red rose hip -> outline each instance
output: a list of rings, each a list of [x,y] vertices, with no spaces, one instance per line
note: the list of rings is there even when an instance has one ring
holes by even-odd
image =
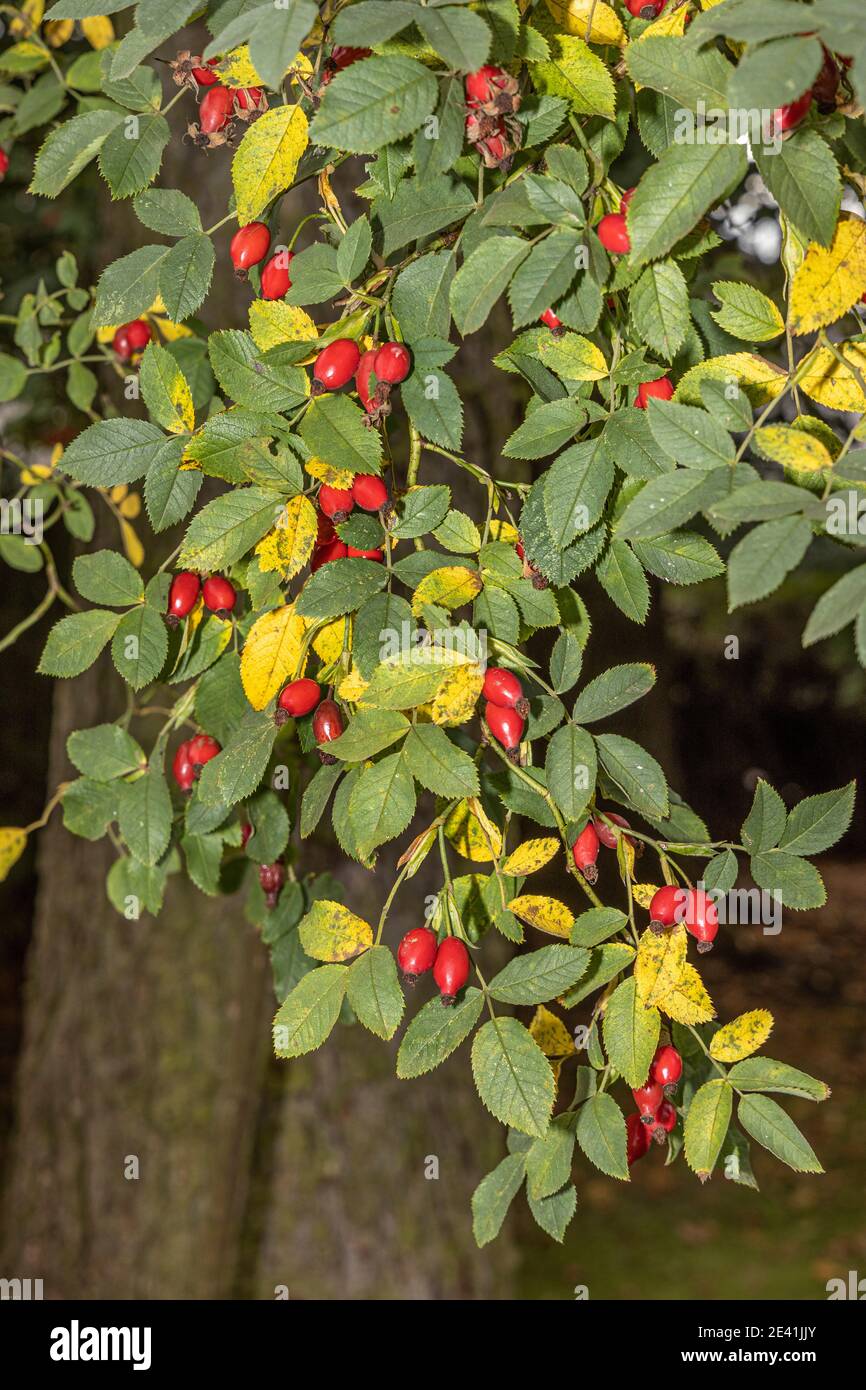
[[[220,131],[230,122],[234,109],[234,93],[229,89],[215,84],[206,93],[199,107],[199,122],[201,131],[205,134],[212,134]]]
[[[354,478],[351,489],[352,498],[356,504],[364,510],[372,512],[380,510],[389,500],[387,487],[381,478],[375,475],[365,475],[361,474]]]
[[[291,286],[291,281],[289,275],[289,266],[293,257],[291,252],[283,249],[274,255],[262,269],[260,285],[262,298],[271,301],[283,298]]]
[[[188,748],[188,755],[190,760],[198,770],[221,752],[221,745],[215,738],[206,734],[199,734],[189,741]]]
[[[205,606],[211,611],[217,614],[224,615],[230,613],[236,604],[237,594],[232,584],[221,575],[212,575],[204,581],[202,588],[202,595]]]
[[[197,601],[200,589],[200,583],[199,576],[191,572],[180,572],[174,576],[169,590],[168,611],[167,620],[170,626],[175,626],[191,612]]]
[[[334,701],[328,698],[320,703],[313,717],[312,730],[317,743],[323,745],[335,740],[342,734],[344,728],[342,715],[340,709]],[[323,763],[330,764],[336,761],[333,756],[320,749],[320,757]]]
[[[485,719],[492,735],[506,750],[511,755],[516,751],[523,737],[525,721],[516,709],[509,709],[488,701],[485,707]]]
[[[589,883],[594,883],[597,879],[598,874],[596,866],[600,845],[599,838],[592,822],[589,822],[579,835],[572,847],[572,853],[575,865]]]
[[[604,216],[599,223],[596,230],[602,245],[612,254],[620,255],[629,252],[631,244],[625,217],[621,212]]]
[[[689,889],[685,896],[685,910],[683,919],[687,929],[697,940],[699,953],[705,953],[712,949],[712,944],[718,932],[718,911],[712,899],[703,889]]]
[[[237,231],[230,242],[230,256],[238,279],[246,279],[249,269],[263,261],[270,247],[271,238],[269,228],[263,222],[251,222]]]
[[[627,1138],[627,1161],[629,1168],[647,1153],[650,1143],[650,1135],[639,1114],[633,1112],[626,1117]]]
[[[665,885],[657,890],[652,899],[649,907],[651,927],[655,930],[670,927],[683,920],[683,915],[685,907],[685,893],[683,889],[675,885]]]
[[[358,367],[361,355],[358,345],[353,339],[341,338],[331,343],[318,354],[314,366],[314,375],[312,390],[314,395],[341,389],[352,379]]]
[[[433,968],[437,953],[437,937],[428,927],[419,927],[411,930],[404,935],[397,949],[397,962],[406,982],[413,985],[418,977]]]
[[[271,910],[275,908],[278,902],[279,896],[286,879],[286,873],[285,868],[281,861],[277,861],[269,865],[261,865],[258,872],[259,882],[265,896],[267,908]]]
[[[437,952],[433,970],[434,979],[440,990],[443,1005],[449,1006],[454,1004],[457,995],[467,981],[469,972],[469,955],[465,944],[458,938],[450,936],[443,941]]]
[[[663,1087],[659,1084],[649,1081],[642,1087],[632,1090],[632,1094],[642,1120],[647,1124],[651,1123],[664,1099]]]
[[[408,349],[401,343],[395,342],[388,342],[378,349],[374,362],[374,370],[378,380],[393,385],[397,385],[403,382],[409,374],[411,369],[411,356]]]
[[[308,714],[317,706],[321,697],[321,689],[317,682],[309,678],[300,678],[285,686],[279,695],[276,722],[282,725],[289,717],[299,718]]]
[[[322,483],[318,496],[318,505],[324,516],[338,523],[344,521],[354,508],[354,498],[352,489],[338,489]]]
[[[683,1065],[681,1056],[673,1045],[669,1044],[660,1046],[656,1051],[650,1069],[650,1081],[661,1085],[666,1095],[672,1094],[682,1075]]]
[[[503,668],[489,667],[486,672],[482,689],[482,696],[492,704],[514,710],[524,719],[529,715],[529,703],[525,696],[519,679],[510,671]]]
[[[673,384],[666,375],[655,380],[641,383],[638,387],[635,403],[636,408],[646,409],[650,398],[654,398],[662,400],[670,400],[674,394]]]
[[[194,784],[196,775],[196,767],[189,755],[190,741],[184,741],[179,746],[175,754],[172,765],[172,772],[176,783],[181,790],[185,792],[190,790]]]
[[[337,538],[329,543],[316,548],[312,557],[310,564],[311,573],[315,573],[323,565],[342,558],[346,558],[348,553],[348,546]]]

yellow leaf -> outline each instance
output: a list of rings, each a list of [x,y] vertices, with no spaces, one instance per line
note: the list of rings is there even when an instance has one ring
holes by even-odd
[[[301,658],[303,637],[306,625],[303,618],[295,614],[294,604],[288,604],[264,614],[255,622],[249,633],[241,655],[241,678],[247,698],[255,710],[263,710],[286,682],[302,675]]]
[[[416,588],[412,600],[412,611],[417,616],[425,604],[434,604],[450,610],[454,610],[472,601],[482,587],[481,575],[465,566],[458,565],[443,567],[432,571],[423,578]]]
[[[45,0],[24,0],[18,7],[19,14],[9,21],[9,34],[16,38],[32,36],[42,21],[45,8]]]
[[[357,668],[353,668],[351,672],[342,679],[337,688],[337,693],[343,701],[357,703],[362,699],[368,684]]]
[[[563,1021],[544,1005],[539,1005],[529,1026],[529,1032],[546,1057],[562,1059],[575,1054],[577,1049],[572,1037]]]
[[[268,300],[257,298],[252,301],[249,308],[250,329],[254,342],[261,352],[286,342],[312,340],[318,337],[317,326],[302,307],[287,304],[279,300]]]
[[[615,92],[613,80],[609,71],[599,56],[579,37],[556,31],[550,32],[536,17],[536,23],[548,40],[551,59],[532,64],[531,73],[533,85],[538,92],[567,100],[575,113],[606,116],[612,120],[615,114]]]
[[[47,478],[51,476],[53,469],[47,465],[34,464],[32,467],[23,469],[20,475],[20,479],[22,483],[32,486],[36,486]]]
[[[866,380],[866,345],[854,343],[843,343],[837,349],[845,361],[840,363],[830,349],[822,349],[816,355],[806,373],[799,381],[800,388],[813,400],[829,409],[848,412],[863,412],[866,408],[866,398],[854,374],[855,369]]]
[[[647,928],[640,939],[634,969],[637,996],[645,1007],[662,1004],[666,996],[676,988],[682,975],[686,958],[687,936],[685,926],[677,926],[673,930],[657,933]]]
[[[754,436],[755,445],[764,456],[788,469],[809,472],[814,472],[832,466],[832,459],[826,447],[821,441],[802,430],[783,424],[765,426],[757,430]]]
[[[232,50],[222,58],[217,67],[221,84],[231,88],[239,88],[265,85],[251,61],[248,46],[244,45]]]
[[[27,844],[27,835],[24,830],[16,827],[1,827],[0,832],[0,882],[4,881],[12,868],[21,856]]]
[[[120,524],[121,534],[123,546],[130,563],[138,569],[142,566],[145,556],[144,548],[133,527],[128,521],[123,520]]]
[[[70,20],[47,21],[44,30],[44,37],[51,48],[59,48],[71,38],[74,31],[74,22]]]
[[[342,904],[329,900],[317,900],[299,925],[299,934],[301,942],[307,954],[317,960],[327,962],[339,962],[347,960],[370,948],[373,943],[373,932],[371,927]]]
[[[829,249],[815,243],[810,244],[803,261],[794,276],[790,294],[789,313],[789,326],[792,333],[798,335],[813,332],[836,321],[858,302],[866,289],[866,224],[861,218],[852,215],[840,217]]]
[[[685,31],[685,26],[689,16],[689,9],[687,5],[683,5],[678,8],[664,13],[641,33],[634,42],[639,42],[648,36],[682,36]]]
[[[740,352],[711,358],[692,367],[680,380],[675,391],[675,399],[683,403],[701,406],[700,382],[707,380],[714,380],[724,382],[743,390],[753,405],[765,404],[776,398],[784,388],[787,380],[785,371],[754,353]]]
[[[239,224],[244,225],[257,218],[274,197],[292,186],[300,158],[309,142],[307,118],[300,106],[283,105],[266,112],[246,131],[232,163],[232,177],[235,190]]]
[[[322,628],[318,630],[312,642],[313,649],[327,667],[338,660],[343,650],[346,628],[349,618],[340,617],[325,624]]]
[[[675,1021],[685,1025],[711,1021],[715,1013],[712,1002],[696,969],[692,965],[687,963],[676,987],[659,1002],[659,1008]]]
[[[615,11],[602,0],[546,0],[547,7],[555,21],[568,33],[588,41],[602,45],[623,45],[626,40],[625,31]]]
[[[491,541],[514,544],[518,539],[518,533],[516,528],[510,523],[503,520],[494,519],[490,523],[489,532]]]
[[[141,512],[141,499],[139,494],[135,493],[131,493],[126,497],[122,501],[119,508],[121,515],[128,520],[132,520],[138,517]]]
[[[642,907],[648,909],[653,897],[658,890],[658,886],[653,884],[632,883],[632,895],[635,902]]]
[[[111,19],[105,16],[91,16],[80,21],[83,35],[95,50],[100,50],[109,46],[114,42],[115,34]]]
[[[473,800],[471,806],[469,800],[461,800],[448,817],[444,825],[444,832],[449,841],[462,856],[474,862],[488,862],[497,858],[501,852],[501,835],[495,826],[490,830],[492,823],[488,822],[487,834],[473,808],[478,803]]]
[[[176,323],[166,317],[159,317],[151,321],[156,324],[163,339],[169,342],[188,337],[194,336],[192,330],[186,325]]]
[[[317,534],[317,518],[315,509],[307,497],[299,494],[287,501],[273,529],[255,546],[255,552],[259,559],[259,567],[264,572],[279,571],[284,581],[293,578],[303,567],[312,554]]]
[[[352,471],[335,467],[321,459],[315,457],[306,461],[304,465],[305,469],[310,475],[328,486],[345,490],[350,488],[355,475]]]
[[[483,686],[484,674],[476,664],[457,665],[445,675],[433,699],[430,710],[432,722],[441,725],[455,727],[467,722],[472,717]]]
[[[767,1010],[759,1009],[744,1013],[719,1029],[712,1039],[710,1045],[710,1054],[716,1061],[730,1063],[736,1062],[749,1056],[763,1046],[770,1034],[774,1025],[773,1015]]]
[[[547,864],[556,854],[559,848],[559,843],[553,836],[526,841],[509,855],[501,866],[504,873],[516,877],[520,877],[536,872]]]
[[[568,939],[575,919],[566,905],[556,899],[538,895],[522,895],[509,902],[508,909],[529,925],[562,939]]]
[[[600,349],[586,338],[576,333],[566,333],[558,338],[548,333],[539,336],[536,351],[541,361],[553,372],[565,380],[580,381],[600,380],[608,376],[609,370],[605,359]]]

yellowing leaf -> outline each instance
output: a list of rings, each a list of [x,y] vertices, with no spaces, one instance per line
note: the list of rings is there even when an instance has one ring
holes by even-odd
[[[356,667],[342,679],[337,688],[337,693],[345,702],[356,703],[362,699],[368,684]]]
[[[43,19],[45,7],[45,0],[24,0],[18,7],[19,14],[9,21],[9,34],[16,38],[20,38],[33,35]]]
[[[814,243],[810,244],[803,261],[794,276],[790,294],[789,313],[789,326],[793,334],[800,335],[815,331],[836,321],[858,302],[866,289],[866,223],[860,218],[852,215],[840,217],[830,248]]]
[[[656,933],[649,928],[645,930],[639,942],[634,970],[638,1000],[646,1007],[663,1005],[664,998],[678,986],[686,959],[687,937],[685,926],[677,926],[673,930]]]
[[[466,722],[472,717],[483,686],[484,675],[477,665],[467,663],[456,666],[445,675],[433,699],[430,711],[432,722],[445,726],[456,727]]]
[[[866,345],[854,343],[843,343],[837,349],[845,361],[840,362],[829,349],[822,349],[816,355],[806,373],[799,381],[801,389],[813,400],[829,409],[859,413],[866,410],[866,398],[854,374],[855,369],[866,380]]]
[[[232,162],[232,177],[235,189],[239,224],[243,225],[257,218],[274,197],[292,186],[300,158],[309,142],[307,117],[297,105],[283,105],[266,112],[246,132]]]
[[[537,91],[552,96],[565,98],[576,113],[601,115],[613,119],[615,112],[615,93],[613,81],[609,71],[598,55],[579,37],[559,32],[547,33],[544,26],[540,25],[548,40],[551,60],[534,63],[531,70],[532,81]]]
[[[746,1058],[763,1046],[770,1034],[774,1025],[773,1015],[766,1009],[758,1009],[744,1013],[719,1029],[712,1039],[710,1045],[710,1055],[719,1062],[733,1063]]]
[[[227,87],[238,88],[265,85],[251,61],[248,46],[244,45],[232,50],[222,58],[217,67],[221,84]]]
[[[832,459],[825,445],[818,439],[803,431],[784,424],[765,426],[755,432],[754,442],[763,455],[789,469],[808,472],[814,472],[832,466]]]
[[[123,517],[130,520],[137,518],[141,512],[141,499],[139,494],[135,493],[131,493],[121,501],[119,509]]]
[[[529,1032],[546,1057],[563,1059],[576,1053],[577,1049],[572,1036],[563,1021],[544,1005],[539,1005],[529,1026]]]
[[[301,658],[303,637],[306,625],[303,618],[295,614],[294,604],[288,604],[262,615],[251,628],[241,655],[241,676],[244,690],[251,705],[257,710],[263,710],[287,681],[302,676]]]
[[[373,943],[372,928],[342,904],[329,900],[319,900],[314,903],[310,911],[299,924],[300,940],[307,954],[317,960],[331,963],[344,961],[371,947]]]
[[[602,0],[546,0],[547,7],[556,23],[566,32],[590,42],[605,45],[611,44],[620,46],[626,42],[625,31],[615,11]]]
[[[508,902],[508,909],[527,924],[554,936],[568,940],[575,918],[566,905],[556,899],[538,895],[522,895]]]
[[[141,568],[145,557],[144,547],[131,524],[123,519],[120,523],[121,538],[124,550],[131,564],[137,568]]]
[[[44,30],[44,37],[51,48],[59,48],[71,38],[74,31],[74,22],[70,20],[47,21]]]
[[[494,860],[501,852],[501,836],[494,826],[493,847],[490,842],[490,834],[485,832],[477,816],[473,811],[468,800],[461,800],[445,821],[444,832],[449,841],[462,856],[474,862],[488,862]]]
[[[1,827],[0,832],[0,882],[4,881],[11,869],[21,856],[27,844],[27,835],[24,830],[16,827]]]
[[[691,964],[687,963],[676,987],[660,1001],[658,1007],[672,1019],[684,1025],[708,1022],[714,1017],[715,1012],[712,1002],[696,969]]]
[[[318,630],[312,642],[313,649],[327,667],[338,660],[343,650],[346,625],[350,620],[346,618],[340,617],[327,623]]]
[[[317,534],[317,518],[315,509],[307,497],[299,494],[287,501],[273,529],[255,546],[255,552],[259,559],[259,567],[264,572],[279,571],[284,581],[293,578],[303,567],[312,554]]]
[[[279,300],[268,300],[257,298],[252,301],[249,308],[250,330],[255,344],[262,352],[285,342],[313,340],[318,336],[317,326],[303,308],[287,304]]]
[[[700,382],[707,380],[722,381],[743,390],[753,405],[767,404],[778,396],[786,384],[786,372],[756,354],[741,352],[711,358],[692,367],[680,380],[675,391],[675,399],[685,404],[702,405]]]
[[[114,42],[115,34],[111,19],[105,16],[94,16],[80,20],[81,31],[93,49],[100,50],[106,48]]]
[[[682,36],[685,31],[685,26],[689,16],[689,8],[685,4],[677,8],[664,13],[641,33],[634,42],[639,42],[648,36]]]
[[[547,864],[556,854],[559,848],[559,841],[551,836],[526,841],[509,855],[501,866],[504,873],[516,877],[521,877],[536,872]]]
[[[444,567],[432,571],[422,579],[415,591],[412,600],[412,612],[418,616],[424,604],[434,604],[450,610],[454,610],[472,601],[482,587],[481,577],[477,571],[461,565]]]
[[[489,532],[491,540],[506,543],[514,544],[518,539],[518,533],[516,528],[509,522],[502,520],[495,519],[490,522]]]
[[[310,475],[328,486],[345,490],[350,488],[355,475],[352,471],[335,467],[321,459],[315,457],[306,461],[304,465],[305,469]]]
[[[186,324],[178,324],[164,316],[152,319],[164,340],[169,342],[188,337],[194,336],[192,331]]]
[[[599,348],[588,339],[577,333],[566,333],[558,338],[550,334],[543,334],[538,341],[536,350],[541,361],[552,371],[564,380],[589,381],[607,378],[609,371],[605,358]]]
[[[653,897],[658,890],[658,886],[653,884],[632,883],[632,895],[635,902],[642,907],[648,909]]]

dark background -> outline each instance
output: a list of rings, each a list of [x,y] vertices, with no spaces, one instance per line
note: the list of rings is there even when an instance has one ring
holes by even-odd
[[[654,1150],[624,1187],[579,1163],[577,1214],[560,1249],[536,1228],[519,1198],[497,1243],[477,1253],[470,1232],[470,1191],[502,1154],[502,1130],[474,1097],[465,1048],[431,1076],[408,1084],[394,1079],[395,1048],[356,1029],[338,1031],[321,1053],[288,1065],[271,1059],[269,1027],[274,1001],[265,951],[243,914],[241,894],[217,904],[175,877],[161,918],[126,923],[103,896],[111,846],[73,839],[54,816],[3,885],[0,940],[0,1276],[43,1278],[46,1297],[271,1298],[280,1284],[301,1299],[569,1298],[583,1284],[594,1298],[823,1298],[826,1280],[866,1266],[862,1170],[864,1143],[863,967],[866,841],[859,809],[847,838],[823,863],[830,901],[820,913],[788,914],[776,938],[747,927],[725,929],[701,968],[722,1020],[753,1007],[770,1007],[777,1021],[768,1052],[827,1080],[834,1097],[821,1107],[786,1101],[828,1170],[823,1177],[794,1175],[763,1152],[752,1152],[760,1194],[715,1178],[703,1189],[680,1161],[669,1169]],[[719,835],[737,837],[758,774],[767,777],[790,801],[849,781],[863,766],[865,684],[848,632],[804,654],[799,641],[806,616],[839,565],[834,547],[813,545],[805,566],[771,599],[727,616],[724,580],[680,591],[655,585],[650,620],[641,630],[619,615],[590,576],[577,582],[594,618],[585,676],[623,660],[652,660],[660,676],[654,693],[615,723],[659,756],[672,783]],[[122,706],[120,682],[109,662],[67,684],[34,675],[45,635],[59,608],[3,655],[0,773],[3,824],[26,825],[70,770],[63,751],[67,732],[113,718]],[[50,205],[25,194],[34,147],[17,146],[5,188],[0,242],[6,311],[71,247],[89,284],[109,261],[151,238],[124,204],[112,204],[93,169]],[[467,410],[466,454],[496,471],[502,443],[521,417],[525,390],[488,364],[511,333],[504,313],[461,350],[455,366]],[[86,424],[51,378],[39,378],[24,417],[4,406],[4,445],[37,460]],[[226,151],[207,156],[180,141],[186,114],[177,109],[161,182],[193,193],[208,224],[223,214],[229,183]],[[332,868],[361,915],[378,914],[397,854],[386,849],[374,876],[345,860],[327,832],[304,851],[303,868]],[[248,294],[229,274],[228,227],[217,234],[217,273],[201,317],[206,328],[246,326]],[[0,596],[0,634],[12,628],[41,599],[43,579],[6,569]],[[419,921],[421,896],[438,885],[420,876],[396,901],[391,940]],[[316,204],[310,184],[284,201],[283,232]],[[428,455],[423,479],[448,481],[469,509],[452,469]],[[747,277],[778,296],[779,268],[749,263]],[[145,521],[146,576],[177,541],[162,536],[153,550]],[[704,279],[736,274],[732,251],[722,247]],[[345,196],[363,175],[358,161],[342,168],[334,186]],[[724,659],[725,638],[739,636],[739,660]],[[439,1157],[439,1181],[423,1176],[429,1155]],[[129,1155],[139,1158],[139,1180],[123,1177]],[[73,555],[67,543],[55,557],[64,575]],[[116,531],[103,530],[93,545],[116,545]],[[608,868],[601,894],[617,891]]]

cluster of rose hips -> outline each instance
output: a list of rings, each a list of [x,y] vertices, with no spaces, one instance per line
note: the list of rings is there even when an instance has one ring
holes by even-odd
[[[704,889],[685,889],[672,885],[665,885],[657,890],[650,903],[650,928],[658,933],[681,922],[696,939],[698,952],[705,953],[712,949],[712,944],[718,932],[719,923],[717,907]]]
[[[486,167],[507,169],[515,149],[520,144],[520,127],[514,116],[520,105],[518,81],[501,67],[486,65],[466,77],[464,86],[468,110],[465,127],[467,140],[475,146]]]
[[[290,718],[300,719],[315,710],[312,721],[312,731],[315,739],[320,748],[320,757],[323,763],[332,764],[337,760],[325,751],[323,746],[339,737],[345,731],[341,709],[330,696],[322,700],[320,686],[314,679],[304,677],[294,680],[285,686],[278,697],[275,722],[280,727]]]
[[[572,855],[576,866],[586,880],[591,884],[596,882],[598,874],[596,865],[601,846],[615,850],[619,836],[604,819],[596,818],[590,820],[578,836],[572,847]],[[623,830],[631,829],[629,822],[618,813],[607,811],[603,814]],[[626,835],[627,842],[638,855],[642,853],[643,847],[641,843]]]
[[[631,1091],[638,1110],[627,1117],[627,1158],[629,1167],[648,1151],[651,1138],[662,1145],[677,1123],[677,1111],[671,1100],[683,1071],[682,1059],[677,1049],[670,1044],[664,1044],[657,1049],[650,1067],[647,1080],[643,1086]]]
[[[173,776],[179,788],[184,792],[190,791],[198,778],[204,765],[221,752],[221,745],[211,735],[201,734],[181,743],[175,754],[172,766]]]
[[[397,961],[407,984],[414,985],[418,978],[432,968],[434,981],[439,989],[443,1005],[452,1006],[468,978],[470,961],[467,947],[461,939],[449,935],[439,944],[435,933],[429,927],[420,927],[411,930],[403,936],[397,950]]]
[[[246,281],[250,269],[264,261],[271,247],[271,233],[266,224],[255,220],[240,228],[234,235],[230,244],[230,255],[237,278]],[[294,253],[285,248],[280,248],[265,264],[260,274],[260,296],[267,300],[282,299],[291,287],[289,268]]]
[[[173,577],[169,592],[167,620],[170,626],[175,626],[193,610],[200,593],[205,607],[219,616],[226,617],[233,610],[237,600],[237,594],[232,584],[221,575],[211,575],[202,582],[197,574],[184,570]]]
[[[529,713],[529,704],[520,682],[514,673],[503,668],[489,667],[486,671],[481,693],[486,702],[484,710],[484,718],[491,733],[506,751],[512,761],[516,761],[519,745],[523,737],[526,719]]]
[[[173,71],[173,79],[177,85],[189,87],[197,97],[201,88],[206,91],[199,105],[198,123],[188,124],[187,135],[198,148],[212,149],[225,144],[233,137],[237,124],[247,125],[268,109],[267,97],[260,87],[229,88],[220,84],[217,69],[219,59],[211,59],[205,63],[200,56],[183,50],[170,65]]]
[[[144,320],[140,318],[117,327],[112,340],[112,348],[118,359],[122,362],[128,362],[143,351],[154,336],[151,326]]]
[[[367,549],[357,548],[341,541],[333,526],[345,521],[356,505],[366,511],[379,513],[383,520],[387,518],[391,505],[387,489],[382,479],[375,475],[356,475],[350,488],[342,489],[323,484],[318,493],[318,525],[317,538],[311,562],[311,571],[315,572],[321,565],[340,558],[361,558],[380,563],[384,561],[384,553],[381,548]]]

